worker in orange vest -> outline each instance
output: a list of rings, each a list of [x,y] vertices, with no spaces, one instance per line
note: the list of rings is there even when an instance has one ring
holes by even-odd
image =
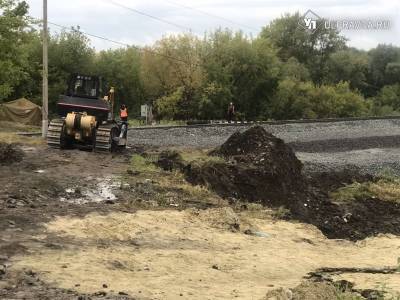
[[[125,104],[122,104],[120,108],[120,115],[121,121],[126,122],[127,122],[128,118],[128,113],[127,108]]]
[[[120,108],[120,116],[122,123],[121,131],[120,136],[120,138],[125,138],[127,137],[128,119],[128,113],[127,108],[125,104],[122,104]]]

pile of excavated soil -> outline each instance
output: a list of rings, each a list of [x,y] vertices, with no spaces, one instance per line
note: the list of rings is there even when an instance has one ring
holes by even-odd
[[[280,139],[265,131],[262,127],[256,126],[242,133],[238,132],[234,134],[222,145],[210,153],[211,156],[219,156],[225,158],[220,160],[212,159],[204,163],[198,164],[193,163],[185,169],[187,180],[192,183],[207,186],[223,197],[234,200],[239,199],[252,202],[258,202],[268,206],[277,207],[283,206],[289,209],[292,218],[297,220],[315,225],[329,238],[336,238],[357,240],[381,233],[388,233],[400,235],[400,204],[374,198],[360,199],[343,203],[333,203],[329,196],[329,192],[354,181],[362,182],[372,180],[371,176],[362,175],[355,170],[346,170],[341,172],[323,173],[307,178],[302,172],[302,165],[291,148]]]
[[[22,161],[24,154],[22,150],[15,145],[6,143],[0,142],[0,165],[9,165],[15,162],[19,162]]]
[[[302,164],[297,158],[292,150],[280,139],[267,132],[261,126],[255,126],[242,133],[238,132],[234,134],[221,146],[210,153],[211,156],[220,156],[225,160],[211,160],[200,165],[192,164],[186,171],[187,178],[191,183],[209,186],[221,196],[233,198],[240,198],[269,205],[277,205],[288,204],[296,193],[304,189],[304,181],[302,175]]]

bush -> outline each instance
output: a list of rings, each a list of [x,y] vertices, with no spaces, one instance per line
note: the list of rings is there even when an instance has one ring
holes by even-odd
[[[380,90],[378,94],[374,99],[375,105],[379,107],[390,107],[394,110],[399,110],[400,106],[400,84],[395,84],[393,85],[389,85],[385,86]]]
[[[317,86],[310,82],[303,82],[286,79],[279,83],[277,91],[271,107],[273,117],[279,119],[315,118],[338,117],[349,117],[366,115],[369,111],[369,106],[362,96],[357,92],[351,91],[348,82],[341,82],[335,85],[327,85]]]

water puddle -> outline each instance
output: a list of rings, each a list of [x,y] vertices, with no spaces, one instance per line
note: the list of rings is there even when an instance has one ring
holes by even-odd
[[[66,189],[64,197],[60,197],[60,201],[72,203],[76,204],[97,203],[105,201],[113,201],[117,200],[117,196],[115,195],[115,191],[120,189],[122,185],[122,182],[116,178],[109,176],[111,177],[99,178],[93,178],[89,177],[87,180],[86,185],[80,186],[70,187]],[[95,182],[93,185],[93,181]]]

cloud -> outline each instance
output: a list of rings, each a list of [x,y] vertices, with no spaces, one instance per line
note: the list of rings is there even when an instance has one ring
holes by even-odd
[[[121,4],[182,26],[191,28],[193,33],[202,36],[204,32],[213,30],[219,27],[237,30],[241,29],[256,36],[263,26],[287,12],[292,13],[305,11],[311,9],[324,18],[391,18],[393,26],[390,31],[348,31],[342,33],[350,39],[349,45],[365,49],[373,48],[379,43],[391,43],[400,46],[400,25],[395,21],[400,20],[400,0],[383,0],[379,1],[365,0],[332,0],[328,1],[312,0],[247,0],[198,0],[194,1],[174,0],[154,0],[150,1],[140,0],[112,0]],[[184,29],[167,24],[114,5],[111,0],[69,0],[67,1],[49,1],[49,20],[55,23],[69,27],[79,25],[86,32],[102,36],[125,43],[143,46],[150,44],[170,32],[183,32]],[[42,0],[28,0],[31,16],[42,17]],[[92,45],[98,49],[106,49],[120,47],[91,37]],[[208,14],[219,16],[223,18],[212,17]],[[188,9],[181,6],[189,6],[194,9]],[[233,21],[227,21],[222,18]]]

